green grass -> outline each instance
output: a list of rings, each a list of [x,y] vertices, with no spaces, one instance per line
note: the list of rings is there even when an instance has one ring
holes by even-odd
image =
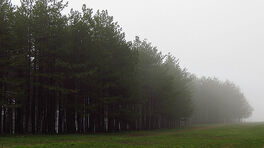
[[[98,148],[212,148],[264,148],[264,124],[240,124],[238,125],[212,125],[202,126],[184,129],[164,130],[147,131],[135,132],[130,132],[111,134],[82,135],[70,135],[48,136],[4,136],[0,137],[0,147],[7,148],[23,148],[27,147],[32,148]]]

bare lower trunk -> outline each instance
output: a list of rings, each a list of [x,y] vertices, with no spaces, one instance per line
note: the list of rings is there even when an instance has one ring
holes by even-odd
[[[144,110],[144,114],[143,127],[145,130],[147,127],[147,111]]]
[[[90,130],[90,114],[88,114],[88,120],[87,118],[88,122],[87,120],[88,124],[88,130]]]
[[[138,120],[136,120],[135,127],[136,130],[138,130]]]
[[[77,111],[75,111],[75,130],[77,133],[78,129],[78,123],[77,116],[78,118],[77,114]]]
[[[85,134],[86,130],[86,118],[85,113],[86,115],[85,110],[84,108],[83,122],[83,131]]]
[[[26,130],[26,117],[24,111],[22,117],[23,115],[23,120],[22,118],[23,121],[22,122],[23,132],[26,132],[25,128]]]
[[[119,131],[121,131],[121,124],[119,120],[118,127]]]
[[[88,112],[88,120],[87,118],[88,122],[87,120],[88,124],[88,131],[90,128],[90,114]],[[90,98],[88,96],[88,107],[90,103]]]
[[[108,118],[107,117],[103,120],[105,120],[105,131],[108,132]]]
[[[104,120],[105,128],[105,132],[108,132],[108,107],[106,105],[105,110],[105,115]]]
[[[149,116],[148,120],[149,118],[148,124],[148,128],[151,129],[152,115],[152,111],[151,106],[152,108],[152,103],[150,99],[149,112]]]
[[[116,130],[116,120],[114,118],[113,122],[114,130]]]
[[[160,130],[161,126],[161,121],[159,117],[158,119],[158,127]]]
[[[96,127],[95,122],[94,120],[94,126],[93,131],[95,134],[96,130]]]
[[[32,122],[31,118],[32,120],[31,115],[31,104],[30,102],[29,108],[28,119],[27,128],[27,132],[30,133],[32,132]]]
[[[16,123],[15,114],[15,108],[13,106],[12,111],[12,134],[15,134],[15,121]],[[15,104],[15,100],[13,103]]]
[[[62,128],[61,129],[63,134],[65,132],[65,128],[66,120],[66,113],[64,109],[64,111],[62,123]]]
[[[39,132],[38,129],[38,102],[37,104],[38,100],[36,98],[35,107],[34,117],[35,131],[36,133]]]
[[[1,131],[2,135],[4,131],[4,114],[5,116],[4,111],[4,107],[2,104],[1,109]],[[1,99],[3,99],[0,101],[4,101],[5,95],[5,89],[4,91],[5,88],[3,83],[2,85],[2,96],[1,95],[0,97],[2,97]]]
[[[4,129],[4,106],[2,106],[1,109],[1,133],[3,133]]]
[[[140,105],[139,114],[140,112],[139,119],[139,128],[137,129],[141,130],[142,128],[142,107]]]
[[[43,131],[43,122],[45,114],[46,113],[42,113],[40,124],[40,130],[39,128],[40,131],[38,132],[42,133]]]
[[[58,102],[56,106],[55,119],[55,131],[57,135],[59,132],[59,107]]]

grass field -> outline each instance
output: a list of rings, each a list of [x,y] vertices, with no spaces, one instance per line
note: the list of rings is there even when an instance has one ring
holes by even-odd
[[[264,148],[264,124],[242,124],[238,125],[215,125],[194,127],[185,129],[163,130],[148,131],[134,132],[128,132],[112,134],[81,135],[71,135],[49,136],[4,136],[0,137],[0,148],[23,148],[27,147],[32,148],[98,148],[212,148]]]

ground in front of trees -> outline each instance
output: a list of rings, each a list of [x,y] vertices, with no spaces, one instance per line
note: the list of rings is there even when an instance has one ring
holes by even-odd
[[[79,135],[39,136],[1,136],[0,141],[1,147],[6,148],[27,148],[25,147],[34,148],[103,148],[264,148],[264,123],[252,123],[250,124],[222,125],[206,125],[194,127],[183,129],[175,129],[161,130],[149,131],[129,132],[106,134],[84,135]]]

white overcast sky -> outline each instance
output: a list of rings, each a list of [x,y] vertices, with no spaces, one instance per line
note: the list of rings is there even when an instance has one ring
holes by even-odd
[[[264,121],[264,57],[264,0],[69,0],[69,8],[80,10],[82,5],[85,4],[89,7],[95,10],[100,9],[100,10],[107,9],[110,15],[114,16],[115,21],[119,22],[127,36],[127,40],[133,40],[135,36],[147,39],[160,49],[164,53],[170,52],[175,56],[180,59],[181,66],[187,68],[189,72],[196,74],[198,76],[214,76],[222,80],[230,80],[236,83],[244,93],[255,110],[250,120],[255,121]],[[18,4],[20,0],[12,0],[13,4]]]

